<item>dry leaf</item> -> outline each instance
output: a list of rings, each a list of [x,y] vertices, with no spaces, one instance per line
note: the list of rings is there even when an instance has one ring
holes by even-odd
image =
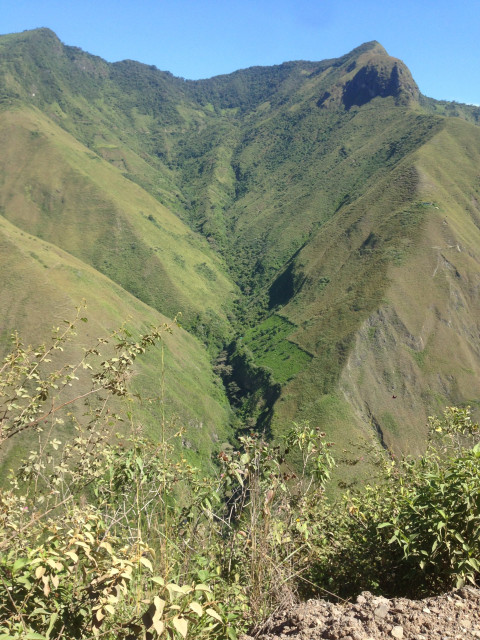
[[[206,608],[206,613],[215,619],[221,622],[222,622],[222,618],[221,617],[214,609],[210,608],[208,608],[207,610]]]

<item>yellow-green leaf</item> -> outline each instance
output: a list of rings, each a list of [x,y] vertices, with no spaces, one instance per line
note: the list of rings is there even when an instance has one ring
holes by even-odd
[[[153,567],[151,561],[146,558],[142,556],[140,559],[141,564],[145,566],[147,568],[153,573]]]
[[[38,579],[42,578],[45,573],[46,569],[44,566],[38,566],[35,572],[35,577]]]
[[[169,583],[168,585],[167,583],[167,588],[169,591],[170,592],[181,593],[183,594],[184,593],[181,587],[178,585],[174,583]]]
[[[49,596],[51,590],[49,584],[49,578],[48,576],[44,576],[43,575],[42,580],[44,584],[44,588],[43,591],[45,596],[48,597],[48,594]]]
[[[200,603],[194,601],[190,603],[189,604],[189,608],[193,611],[200,617],[203,615],[203,608],[200,604]]]
[[[183,585],[181,588],[182,593],[186,595],[192,592],[194,590],[188,585]]]
[[[50,639],[50,635],[53,629],[58,618],[58,614],[59,613],[55,612],[51,615],[48,629],[46,633],[46,637],[48,640]]]
[[[181,617],[175,616],[172,621],[173,625],[177,631],[181,634],[183,638],[185,638],[187,634],[188,628],[188,622],[185,618]]]
[[[164,600],[157,596],[155,596],[153,600],[153,601],[155,608],[155,613],[153,617],[154,619],[159,618],[162,616],[164,608],[166,603],[165,600]]]
[[[221,617],[215,610],[211,608],[207,608],[205,612],[213,618],[221,622],[222,622],[222,618]]]
[[[104,541],[100,543],[99,548],[103,548],[111,555],[113,555],[113,550],[111,546],[107,541]]]
[[[73,551],[68,551],[64,554],[67,556],[71,558],[75,564],[78,562],[78,555]]]
[[[28,559],[26,558],[18,558],[15,562],[13,566],[12,572],[15,574],[17,572],[27,564],[28,564]]]
[[[153,626],[156,632],[160,635],[163,633],[165,626],[163,622],[163,621],[155,619],[153,621]]]

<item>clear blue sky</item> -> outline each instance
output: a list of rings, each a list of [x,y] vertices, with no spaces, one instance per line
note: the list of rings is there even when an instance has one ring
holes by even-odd
[[[289,60],[319,60],[340,56],[366,41],[378,40],[392,56],[402,59],[410,69],[422,92],[430,97],[480,104],[480,0],[17,0],[0,0],[0,33],[10,33],[43,26],[51,28],[65,44],[74,45],[112,62],[128,58],[140,61],[189,79],[205,78],[254,65],[273,65]]]

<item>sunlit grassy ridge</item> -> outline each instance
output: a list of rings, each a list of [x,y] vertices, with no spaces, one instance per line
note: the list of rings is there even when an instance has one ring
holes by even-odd
[[[294,269],[301,271],[303,280],[318,284],[302,288],[282,312],[300,326],[293,336],[298,343],[317,355],[310,367],[285,389],[287,399],[278,412],[279,424],[301,408],[302,415],[314,420],[325,400],[318,390],[335,394],[337,374],[341,368],[341,402],[346,401],[363,423],[367,432],[373,425],[389,448],[408,450],[422,446],[422,428],[429,414],[436,413],[454,397],[475,403],[478,395],[479,362],[475,336],[478,332],[479,293],[473,285],[479,274],[478,235],[478,212],[476,201],[475,157],[478,153],[479,131],[460,121],[444,121],[434,137],[355,203],[344,208],[296,258]],[[344,426],[339,428],[336,436],[341,442],[348,438],[352,417],[346,413]]]
[[[5,150],[1,162],[4,179],[1,201],[3,215],[26,231],[52,242],[93,266],[150,306],[172,316],[182,310],[186,322],[191,321],[194,315],[210,314],[226,325],[225,313],[232,287],[215,256],[202,238],[194,235],[179,219],[142,189],[123,177],[119,171],[105,162],[37,111],[16,110],[0,115],[0,137]]]

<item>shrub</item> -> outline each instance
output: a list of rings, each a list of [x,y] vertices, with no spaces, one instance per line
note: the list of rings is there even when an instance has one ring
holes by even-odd
[[[170,326],[158,327],[135,339],[123,328],[84,352],[74,365],[55,366],[56,355],[68,347],[82,318],[79,312],[62,333],[57,329],[49,346],[25,347],[15,335],[13,348],[0,369],[0,444],[31,434],[38,438],[38,446],[30,451],[0,493],[0,640],[27,638],[38,640],[104,638],[237,638],[237,632],[244,631],[300,596],[351,596],[366,588],[387,595],[422,595],[475,581],[480,571],[480,448],[477,425],[472,423],[468,409],[448,408],[441,419],[430,419],[430,443],[424,456],[396,461],[378,452],[379,480],[336,500],[325,497],[334,461],[326,435],[306,422],[293,425],[282,443],[274,445],[255,433],[239,437],[239,450],[227,446],[218,456],[217,473],[207,477],[175,452],[174,439],[182,437],[182,429],[169,441],[163,424],[161,442],[150,442],[126,413],[123,418],[131,431],[114,435],[121,419],[108,400],[128,396],[128,381],[136,358],[160,341]],[[73,436],[60,429],[65,418],[72,424]],[[79,402],[88,400],[87,411],[79,410]]]
[[[57,638],[155,638],[167,631],[171,638],[233,636],[209,586],[191,573],[181,573],[179,559],[185,559],[168,524],[171,511],[177,527],[180,513],[187,518],[203,507],[202,482],[190,482],[196,497],[182,510],[173,498],[177,481],[192,474],[189,468],[171,460],[171,449],[165,441],[154,447],[134,432],[127,447],[114,444],[113,431],[121,418],[109,409],[108,397],[127,395],[127,382],[136,358],[158,342],[170,326],[157,327],[135,340],[123,328],[84,352],[78,363],[54,368],[55,354],[67,347],[81,318],[79,311],[63,332],[56,330],[51,344],[37,348],[25,347],[15,335],[13,351],[5,359],[0,372],[0,401],[2,405],[0,443],[27,433],[38,436],[39,445],[10,477],[10,487],[0,490],[0,638],[52,639]],[[56,433],[68,407],[89,400],[88,411],[69,416],[76,434],[63,444]],[[89,374],[90,384],[73,393],[83,370]],[[100,349],[105,351],[114,343],[114,355],[102,360]],[[151,525],[158,534],[145,543]],[[153,498],[160,507],[152,510]]]
[[[442,419],[430,418],[430,442],[426,453],[419,458],[407,457],[398,461],[382,459],[380,480],[354,493],[346,493],[335,510],[328,506],[317,510],[317,517],[323,519],[324,528],[316,540],[316,558],[310,576],[311,581],[343,595],[352,595],[367,588],[388,595],[404,595],[421,596],[461,586],[467,581],[474,583],[480,571],[480,444],[475,442],[479,429],[471,420],[468,408],[447,408]]]

